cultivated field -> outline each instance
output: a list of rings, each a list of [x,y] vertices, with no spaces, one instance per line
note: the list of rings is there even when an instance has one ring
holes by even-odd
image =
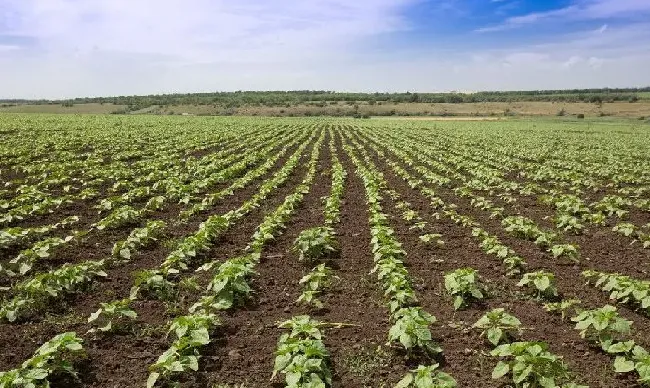
[[[449,387],[639,387],[650,382],[650,280],[650,129],[648,124],[544,121],[439,121],[122,116],[6,115],[0,117],[0,371],[0,387],[128,387],[162,386],[201,387]]]

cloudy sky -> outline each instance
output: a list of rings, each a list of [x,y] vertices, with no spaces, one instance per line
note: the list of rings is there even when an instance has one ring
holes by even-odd
[[[603,87],[650,86],[650,0],[237,0],[0,0],[0,98],[55,98],[207,91],[321,89],[347,91],[418,91],[544,89]]]

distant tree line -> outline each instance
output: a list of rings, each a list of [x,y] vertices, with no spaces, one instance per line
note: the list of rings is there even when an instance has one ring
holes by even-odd
[[[601,103],[619,101],[636,101],[641,98],[650,98],[650,95],[639,95],[650,92],[650,87],[643,88],[620,88],[521,91],[484,91],[472,93],[451,92],[447,93],[345,93],[319,90],[285,91],[248,91],[174,94],[80,98],[61,100],[38,100],[8,99],[0,100],[3,104],[60,104],[109,103],[127,106],[130,111],[157,105],[163,106],[176,105],[215,105],[231,108],[247,105],[284,106],[316,102],[366,102],[370,104],[379,103],[461,103],[484,102],[518,102],[529,101]]]

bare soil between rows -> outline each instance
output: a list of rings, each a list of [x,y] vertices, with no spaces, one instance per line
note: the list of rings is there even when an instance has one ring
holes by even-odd
[[[338,156],[347,171],[340,222],[334,226],[341,250],[327,261],[339,278],[321,298],[325,307],[317,311],[294,303],[300,293],[299,279],[318,263],[300,263],[290,247],[300,231],[323,224],[323,197],[330,194],[332,165],[327,136],[321,148],[316,178],[283,233],[266,247],[252,283],[256,293],[245,305],[223,314],[223,325],[215,331],[212,343],[201,349],[200,371],[184,374],[180,380],[182,387],[208,387],[217,384],[251,387],[282,387],[283,375],[270,382],[277,340],[282,332],[276,322],[305,313],[321,321],[346,323],[351,326],[325,330],[325,343],[331,355],[334,387],[391,387],[421,360],[408,359],[401,349],[385,345],[391,324],[375,275],[369,274],[373,267],[365,190],[351,160],[342,147],[344,140],[335,135]],[[390,185],[427,221],[426,233],[442,233],[445,246],[437,249],[425,245],[417,237],[422,234],[401,218],[395,202],[385,194],[381,203],[407,254],[406,264],[422,308],[438,318],[431,331],[444,350],[443,356],[424,361],[437,362],[464,387],[503,387],[502,382],[490,379],[496,360],[488,355],[490,348],[470,326],[491,308],[504,307],[522,321],[525,329],[518,339],[547,341],[554,353],[562,355],[579,382],[595,387],[621,388],[638,386],[631,375],[620,376],[613,373],[613,359],[581,339],[571,322],[545,312],[540,303],[515,286],[519,278],[507,278],[500,262],[482,252],[469,229],[456,224],[445,217],[436,218],[428,200],[393,173],[387,163],[368,147],[367,151]],[[87,357],[77,362],[81,380],[66,378],[52,380],[52,387],[143,387],[150,366],[171,342],[165,335],[167,321],[185,313],[200,293],[185,292],[175,304],[143,299],[133,305],[139,316],[134,331],[108,336],[87,335],[86,317],[102,303],[128,296],[135,270],[157,267],[171,249],[171,242],[193,232],[204,218],[236,208],[257,191],[258,186],[287,160],[284,156],[269,173],[184,225],[173,224],[181,207],[173,204],[154,216],[173,225],[163,241],[139,253],[129,265],[109,271],[109,279],[59,305],[40,317],[18,324],[0,324],[0,371],[18,367],[41,344],[62,331],[76,331],[84,337]],[[647,273],[648,257],[643,251],[604,229],[593,228],[583,236],[566,238],[579,244],[589,259],[576,266],[556,262],[532,243],[506,235],[500,223],[447,188],[435,188],[444,202],[458,204],[457,212],[468,215],[526,259],[529,270],[546,269],[556,273],[559,289],[566,298],[581,298],[584,307],[595,308],[609,303],[607,295],[585,284],[580,272],[587,268],[623,272],[642,279]],[[257,225],[303,180],[311,145],[290,178],[263,203],[222,235],[203,259],[223,261],[242,253]],[[445,294],[443,277],[446,272],[463,267],[477,268],[488,288],[489,299],[455,312],[450,297]],[[87,243],[69,248],[65,257],[74,262],[103,257],[115,241],[128,235],[128,228],[90,238]],[[617,305],[623,317],[633,320],[634,340],[648,346],[649,318],[626,306]],[[516,205],[506,210],[532,217],[542,225],[553,210],[520,196]],[[90,219],[97,216],[89,200],[61,210],[56,215],[83,214]],[[206,156],[214,147],[194,153],[192,157]],[[204,287],[207,280],[199,275],[196,280]],[[413,167],[402,166],[415,176]]]

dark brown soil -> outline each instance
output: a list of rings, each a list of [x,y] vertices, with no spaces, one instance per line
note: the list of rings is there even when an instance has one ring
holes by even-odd
[[[637,386],[632,378],[615,376],[612,370],[612,359],[580,338],[570,321],[560,322],[559,318],[544,311],[539,303],[526,297],[516,285],[518,279],[510,279],[503,276],[503,269],[498,261],[484,254],[478,247],[478,242],[471,237],[471,229],[461,227],[443,217],[437,223],[445,224],[444,228],[435,228],[437,233],[441,233],[447,245],[432,256],[418,247],[417,236],[405,226],[400,217],[392,217],[396,225],[402,224],[400,234],[410,258],[432,257],[424,266],[428,272],[418,277],[431,280],[433,267],[442,267],[437,272],[437,285],[429,287],[422,298],[444,298],[443,273],[458,268],[469,267],[476,268],[493,290],[487,303],[455,314],[453,326],[465,327],[475,322],[485,311],[495,307],[504,307],[520,319],[526,328],[522,339],[527,340],[542,340],[550,343],[552,351],[564,357],[581,381],[593,387],[624,387]],[[481,224],[483,228],[496,235],[507,245],[527,260],[529,270],[548,269],[556,275],[559,289],[567,299],[572,298],[581,299],[583,308],[597,308],[607,303],[607,296],[584,284],[584,278],[580,277],[581,266],[560,265],[530,242],[520,240],[505,234],[499,223],[489,218],[489,214],[472,207],[466,199],[453,195],[450,190],[437,187],[436,192],[448,204],[454,203],[459,206],[457,210],[460,214],[469,215]],[[469,345],[462,343],[462,337],[453,335],[453,342],[461,342],[456,350],[442,343],[446,360],[455,354],[460,358],[447,364],[452,375],[469,386],[478,378],[486,384],[481,386],[500,386],[496,384],[489,385],[490,369],[496,363],[480,353],[465,351],[475,348],[470,344],[480,342],[475,333]],[[375,159],[385,173],[391,187],[402,193],[411,191],[404,199],[412,204],[423,215],[432,211],[426,199],[391,173],[388,166]],[[619,304],[619,310],[623,316],[634,321],[635,332],[634,339],[645,346],[646,340],[643,335],[649,329],[646,318]],[[440,316],[447,311],[454,315],[451,300],[447,297],[447,305],[434,305],[430,311],[437,311],[439,320],[444,321]],[[442,253],[450,249],[449,241],[458,248],[447,256]],[[473,370],[481,375],[467,374],[468,361],[473,366]],[[419,272],[417,267],[408,267],[413,276]],[[604,373],[593,374],[594,369]],[[605,271],[613,269],[595,267]],[[417,176],[417,172],[410,170],[412,175]],[[424,218],[428,221],[435,221],[430,217]],[[453,372],[459,365],[463,368]],[[594,269],[593,261],[588,265]]]
[[[224,384],[251,387],[283,387],[283,375],[270,382],[277,341],[282,332],[276,323],[304,313],[324,322],[349,324],[340,329],[324,329],[325,343],[330,353],[334,387],[390,387],[419,363],[438,363],[464,387],[504,387],[503,382],[490,379],[496,360],[488,355],[491,348],[470,326],[491,308],[502,307],[520,319],[525,328],[517,339],[547,341],[552,352],[562,356],[580,383],[606,388],[639,387],[632,375],[619,376],[613,372],[613,359],[581,338],[571,321],[544,311],[542,304],[516,285],[520,277],[506,277],[502,263],[481,251],[469,228],[454,223],[440,212],[438,219],[427,198],[393,173],[385,158],[394,159],[413,176],[422,178],[413,167],[404,165],[387,148],[379,147],[386,155],[382,158],[373,150],[376,143],[350,125],[330,124],[339,159],[347,171],[340,222],[334,226],[341,251],[326,260],[339,278],[321,298],[325,308],[318,310],[294,303],[300,293],[299,279],[318,263],[301,263],[290,247],[301,230],[323,224],[323,198],[330,194],[332,165],[328,134],[321,147],[317,176],[282,234],[266,246],[252,282],[255,293],[246,304],[223,314],[223,324],[213,334],[213,342],[201,349],[200,370],[180,376],[181,386],[198,388]],[[169,204],[147,218],[168,222],[167,234],[158,242],[136,254],[130,263],[108,271],[108,278],[24,322],[14,324],[0,323],[0,371],[17,367],[50,337],[65,331],[75,331],[83,338],[87,359],[77,363],[81,381],[53,380],[52,387],[143,387],[149,367],[171,344],[165,333],[170,320],[185,313],[202,291],[182,291],[174,302],[144,299],[133,302],[139,317],[131,329],[115,335],[88,335],[87,318],[101,303],[128,297],[134,271],[157,268],[180,238],[192,234],[207,217],[236,208],[258,191],[260,185],[284,165],[293,148],[265,175],[185,223],[176,222],[185,205]],[[386,345],[391,322],[373,268],[365,190],[349,156],[343,149],[343,143],[351,144],[350,139],[362,142],[376,167],[383,172],[389,188],[398,192],[427,223],[423,231],[413,230],[389,195],[382,195],[382,206],[407,254],[406,264],[422,308],[438,318],[431,332],[444,351],[440,357],[408,359],[401,349]],[[597,308],[609,303],[608,295],[586,284],[581,272],[588,268],[608,272],[620,272],[641,279],[648,279],[650,251],[605,227],[589,226],[583,235],[562,235],[563,241],[578,244],[582,258],[579,264],[562,263],[532,243],[507,234],[499,221],[452,191],[465,182],[453,181],[449,188],[430,185],[447,204],[456,204],[458,213],[469,216],[527,260],[527,272],[543,268],[554,273],[563,298],[580,298],[583,308]],[[303,153],[300,164],[285,183],[276,189],[263,204],[233,225],[190,269],[210,260],[223,261],[241,254],[259,223],[295,189],[305,175],[312,142]],[[71,244],[37,265],[35,272],[108,255],[114,242],[125,238],[139,224],[118,229],[92,233],[79,244]],[[465,266],[478,270],[489,298],[456,312],[444,288],[443,274]],[[522,214],[547,229],[555,229],[551,219],[553,209],[539,202],[535,196],[518,196],[515,204],[506,204],[491,193],[480,192],[511,215]],[[93,199],[62,206],[50,214],[16,223],[21,226],[46,225],[73,214],[82,217],[81,222],[71,228],[84,230],[99,219]],[[617,305],[621,315],[634,322],[631,338],[648,348],[649,317],[627,305]],[[180,153],[192,161],[224,149],[224,144],[200,143],[206,148]],[[422,233],[441,233],[444,247],[428,247],[417,238]],[[189,271],[180,275],[178,280],[194,277],[202,288],[209,281],[204,274]],[[630,219],[639,225],[650,220],[650,213],[632,209]],[[3,169],[3,180],[29,178],[22,174]],[[505,172],[508,179],[524,183],[513,170]],[[8,260],[18,252],[5,249],[0,260]],[[211,187],[210,192],[226,187],[230,181]],[[108,184],[101,188],[102,196],[111,195]],[[64,236],[69,230],[57,230],[51,235]],[[0,285],[11,284],[5,279],[0,279]],[[53,195],[63,194],[53,187]],[[143,152],[141,158],[154,157]]]
[[[98,284],[91,290],[76,298],[67,299],[68,310],[56,312],[42,320],[10,325],[6,324],[0,325],[0,345],[3,349],[0,361],[0,371],[16,366],[20,361],[29,357],[37,347],[58,332],[75,330],[82,334],[90,327],[82,324],[88,315],[99,307],[99,303],[128,297],[133,281],[132,272],[142,269],[157,268],[171,249],[165,242],[174,237],[180,237],[195,231],[199,222],[192,219],[186,224],[175,225],[168,230],[167,238],[157,245],[145,250],[132,258],[132,262],[110,272],[107,280]],[[87,346],[93,371],[88,381],[89,386],[114,386],[102,383],[103,379],[121,381],[123,386],[130,386],[136,374],[143,376],[135,386],[142,386],[142,382],[146,379],[147,368],[168,345],[163,336],[166,330],[163,326],[169,318],[164,304],[159,301],[136,302],[134,308],[139,313],[139,328],[147,334],[137,332],[128,338],[107,339],[99,344],[106,348],[110,342],[119,348],[108,352],[108,358],[101,352],[101,356],[93,357],[93,351],[101,351],[93,348],[94,344]],[[254,211],[234,228],[223,236],[214,246],[222,248],[222,257],[226,258],[232,254],[233,246],[243,248],[263,216],[263,208]],[[258,186],[285,163],[290,153],[278,161],[270,172],[243,189],[217,203],[209,212],[194,217],[202,220],[213,214],[221,214],[237,207],[258,190]],[[123,353],[119,350],[129,346],[137,350],[141,345],[141,340],[152,341],[156,338],[160,341],[155,350],[150,350],[152,356],[141,360],[143,365],[136,365],[134,360],[126,363],[110,355]],[[302,178],[305,167],[296,170],[292,176],[284,185],[279,187],[276,194],[267,200],[267,206],[277,206]],[[170,223],[178,217],[179,206],[173,206],[160,218]],[[119,366],[118,370],[101,368],[104,359]],[[34,341],[19,341],[20,346],[15,346],[15,339],[27,335]],[[151,331],[162,335],[146,338]],[[215,254],[216,248],[206,256]],[[303,158],[308,157],[303,152]]]

